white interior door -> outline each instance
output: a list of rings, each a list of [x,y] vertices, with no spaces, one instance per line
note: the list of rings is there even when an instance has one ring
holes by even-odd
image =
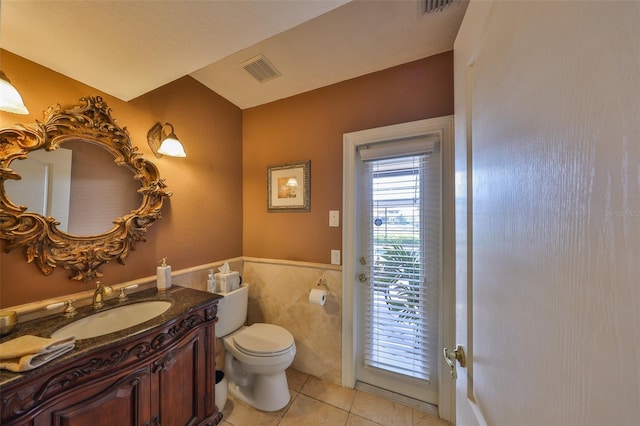
[[[473,84],[473,62],[475,58],[477,45],[475,39],[481,32],[491,6],[491,2],[473,2],[469,6],[465,16],[465,24],[461,29],[457,37],[454,53],[456,94],[455,101],[455,113],[456,121],[454,150],[455,154],[455,201],[456,279],[456,319],[455,342],[450,342],[450,349],[460,346],[464,352],[464,367],[460,362],[452,360],[455,366],[456,384],[455,423],[459,425],[471,426],[487,424],[480,406],[476,400],[473,383],[474,353],[474,331],[473,296],[474,292],[473,269],[473,169],[472,148],[473,98],[472,94]]]
[[[5,180],[5,187],[10,199],[17,205],[27,206],[29,211],[38,213],[45,217],[49,216],[55,217],[58,222],[57,228],[67,233],[69,218],[71,185],[72,151],[68,149],[60,148],[52,151],[36,150],[29,152],[29,157],[23,160],[14,160],[10,166],[21,176],[21,180]]]
[[[471,1],[454,46],[456,139],[457,341],[467,351],[467,368],[458,367],[456,425],[614,425],[637,424],[640,417],[640,336],[637,329],[640,322],[640,178],[640,20],[640,2],[615,1],[607,2]]]

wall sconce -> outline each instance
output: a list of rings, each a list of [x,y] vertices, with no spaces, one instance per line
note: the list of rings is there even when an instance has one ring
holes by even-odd
[[[165,155],[176,157],[186,157],[186,154],[182,145],[175,134],[174,131],[173,125],[169,123],[162,124],[158,122],[149,130],[147,137],[149,145],[152,151],[157,158],[161,158]],[[164,129],[168,127],[171,130],[167,133]]]
[[[0,71],[0,110],[17,114],[27,114],[29,113],[18,91],[10,82],[10,81],[4,72]]]

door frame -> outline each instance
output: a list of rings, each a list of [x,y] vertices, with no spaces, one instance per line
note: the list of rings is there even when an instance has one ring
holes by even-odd
[[[355,386],[356,362],[355,349],[358,336],[356,330],[356,313],[354,309],[355,287],[358,272],[357,265],[358,251],[356,235],[357,231],[356,204],[357,196],[356,177],[358,169],[357,154],[357,147],[370,143],[433,135],[438,136],[441,142],[442,188],[442,261],[439,324],[439,348],[449,345],[455,345],[455,230],[454,207],[454,163],[453,148],[454,116],[450,115],[353,132],[343,134],[343,218],[342,239],[343,257],[342,280],[342,385],[351,388]],[[438,362],[439,369],[438,410],[441,418],[451,421],[455,418],[455,386],[439,349]]]

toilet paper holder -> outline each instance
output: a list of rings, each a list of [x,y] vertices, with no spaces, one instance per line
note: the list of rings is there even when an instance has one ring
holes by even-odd
[[[326,288],[328,292],[329,288],[327,282],[325,278],[321,278],[316,284],[317,287],[321,287],[322,286],[326,287]]]

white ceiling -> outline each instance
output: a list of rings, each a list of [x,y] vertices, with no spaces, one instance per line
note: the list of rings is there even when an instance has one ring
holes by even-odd
[[[0,41],[2,48],[126,101],[130,100],[186,75],[190,75],[240,108],[244,109],[453,49],[453,42],[467,5],[467,0],[456,0],[442,11],[422,15],[417,0],[295,0],[125,1],[102,0],[85,1],[0,0]],[[241,63],[262,53],[282,75],[261,84],[241,67]]]

